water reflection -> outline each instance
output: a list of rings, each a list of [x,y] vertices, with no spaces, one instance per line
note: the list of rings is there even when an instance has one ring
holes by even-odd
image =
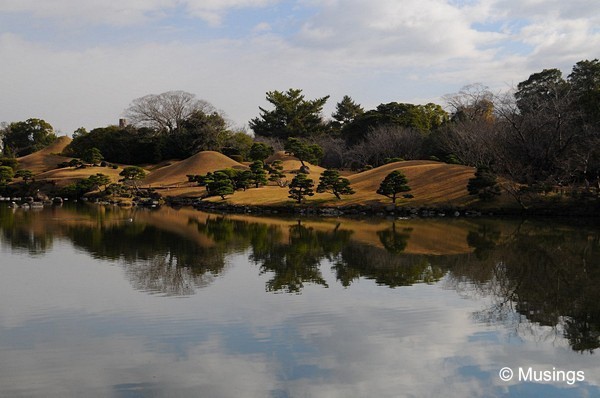
[[[528,334],[548,340],[563,335],[576,352],[592,352],[600,346],[600,233],[597,228],[586,226],[573,227],[556,223],[486,220],[413,220],[389,221],[262,219],[231,215],[227,216],[205,214],[188,209],[162,209],[157,211],[94,207],[76,208],[68,206],[36,213],[0,208],[0,237],[4,247],[33,256],[43,255],[58,239],[67,239],[78,249],[96,258],[120,263],[134,288],[152,294],[189,296],[210,285],[228,270],[228,258],[234,254],[246,256],[264,277],[266,292],[301,294],[308,285],[327,289],[331,284],[323,274],[330,271],[341,286],[348,288],[361,279],[374,280],[378,285],[393,288],[421,283],[435,283],[443,279],[446,285],[468,297],[488,297],[490,304],[472,315],[480,323],[512,325],[517,335],[526,339]],[[531,325],[547,326],[551,332],[545,337],[536,330],[528,330]]]

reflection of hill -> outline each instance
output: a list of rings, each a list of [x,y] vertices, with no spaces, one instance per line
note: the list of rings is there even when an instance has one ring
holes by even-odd
[[[392,288],[419,283],[432,283],[444,278],[449,285],[466,294],[487,295],[495,304],[474,316],[481,321],[499,323],[527,321],[556,329],[565,335],[575,351],[594,351],[600,346],[600,232],[597,227],[576,227],[516,221],[482,220],[438,220],[366,221],[333,219],[319,220],[270,219],[235,215],[212,215],[188,209],[161,209],[157,211],[98,207],[44,209],[39,212],[12,210],[0,205],[0,240],[3,246],[35,255],[43,255],[58,238],[66,238],[79,248],[98,258],[121,262],[134,287],[147,292],[170,295],[188,295],[212,282],[214,277],[225,272],[228,254],[247,252],[249,261],[257,265],[261,273],[267,275],[266,291],[301,293],[307,283],[325,287],[333,283],[323,275],[323,266],[330,267],[337,281],[348,288],[361,277]]]

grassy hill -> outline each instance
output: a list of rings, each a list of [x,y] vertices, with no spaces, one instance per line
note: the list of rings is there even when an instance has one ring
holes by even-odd
[[[73,159],[69,157],[61,156],[60,153],[72,142],[71,138],[64,136],[56,139],[56,141],[47,147],[43,149],[25,156],[18,158],[18,168],[31,170],[35,174],[37,174],[54,169],[56,168],[58,164]]]
[[[391,171],[400,170],[407,176],[413,199],[399,199],[399,204],[408,204],[417,206],[430,205],[465,205],[474,201],[474,197],[469,195],[466,188],[469,179],[473,177],[475,169],[465,166],[447,164],[433,161],[415,160],[387,164],[377,168],[359,173],[347,175],[356,194],[337,200],[333,195],[326,193],[317,194],[307,199],[307,203],[327,206],[357,204],[375,205],[382,204],[391,204],[391,200],[375,193],[381,182]],[[204,174],[227,168],[248,169],[247,165],[241,164],[218,152],[204,150],[182,161],[172,161],[145,167],[149,173],[139,186],[156,188],[164,196],[175,196],[198,197],[205,195],[205,189],[188,182],[187,174]],[[58,155],[71,141],[68,137],[62,137],[49,147],[19,159],[19,167],[32,170],[37,181],[51,182],[57,186],[63,186],[97,173],[108,174],[115,183],[122,168],[89,167],[82,169],[65,168],[56,170],[56,164],[69,159]],[[288,190],[271,183],[267,187],[238,191],[227,197],[226,202],[241,205],[282,205],[293,202],[288,196]],[[289,183],[302,165],[299,160],[282,152],[277,152],[266,161],[282,160],[285,175]],[[316,187],[324,168],[306,163],[310,169],[309,177],[313,179]],[[206,199],[212,201],[222,201],[218,196]]]

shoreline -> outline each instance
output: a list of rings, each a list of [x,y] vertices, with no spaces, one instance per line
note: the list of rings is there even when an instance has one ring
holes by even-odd
[[[192,207],[197,210],[210,212],[240,214],[283,215],[306,215],[324,217],[355,216],[380,217],[410,217],[433,218],[450,217],[541,217],[562,218],[566,217],[583,218],[600,218],[600,203],[589,203],[585,206],[578,205],[549,207],[532,207],[527,209],[515,208],[488,207],[488,208],[445,205],[413,206],[407,205],[357,204],[333,206],[302,204],[264,205],[247,205],[207,201],[191,198],[164,197],[165,204],[171,207]]]

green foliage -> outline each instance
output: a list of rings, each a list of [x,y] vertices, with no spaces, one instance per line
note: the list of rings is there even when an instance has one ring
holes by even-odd
[[[401,193],[410,191],[412,189],[407,185],[408,181],[405,175],[399,170],[395,170],[387,175],[381,183],[379,188],[376,192],[381,195],[391,198],[393,203],[396,203],[397,195]]]
[[[324,153],[322,149],[319,145],[315,144],[309,144],[302,140],[297,138],[288,138],[288,139],[284,147],[286,153],[296,157],[300,160],[302,166],[306,166],[304,162],[310,162],[308,163],[318,164]]]
[[[11,182],[14,176],[14,171],[11,167],[7,166],[0,166],[0,185],[5,185],[10,182]]]
[[[450,154],[446,156],[445,161],[446,163],[451,164],[458,164],[458,165],[462,164],[462,163],[458,157],[454,154]]]
[[[549,106],[553,106],[553,101],[565,94],[569,89],[567,82],[562,78],[562,72],[558,69],[544,69],[542,72],[531,74],[527,80],[520,82],[517,86],[517,91],[515,95],[516,102],[519,109],[524,114],[537,112]]]
[[[256,160],[250,165],[251,173],[251,181],[257,189],[260,185],[267,185],[267,173],[261,160]]]
[[[350,183],[348,179],[340,176],[338,171],[334,170],[325,170],[320,177],[319,183],[316,190],[319,193],[328,192],[333,194],[337,199],[341,199],[341,195],[351,195],[355,193],[353,189],[350,187]]]
[[[44,148],[56,140],[56,136],[51,125],[42,119],[30,118],[25,121],[15,122],[11,123],[6,129],[4,133],[3,142],[5,150],[9,149],[18,157],[24,156]]]
[[[358,104],[353,101],[352,98],[347,95],[345,95],[341,101],[336,104],[336,111],[332,115],[334,121],[331,125],[336,133],[339,133],[343,127],[351,123],[358,117],[364,113],[364,109]]]
[[[307,196],[314,196],[314,192],[313,190],[314,184],[313,180],[309,178],[306,174],[300,173],[294,177],[289,185],[289,195],[288,197],[297,201],[297,203],[301,203],[303,199]]]
[[[572,73],[568,76],[568,80],[571,85],[571,89],[576,97],[575,102],[575,109],[582,113],[584,121],[591,124],[600,123],[600,62],[597,58],[593,60],[585,60],[578,62],[573,68]]]
[[[385,158],[384,160],[384,164],[387,164],[397,162],[404,161],[405,159],[401,157],[392,157],[390,158]]]
[[[230,195],[234,193],[234,186],[231,179],[229,175],[222,171],[218,171],[213,174],[212,179],[206,181],[207,191],[212,195],[219,195],[224,201],[226,195]]]
[[[63,196],[73,198],[78,198],[83,196],[87,193],[91,192],[103,186],[106,188],[111,181],[109,177],[103,174],[99,173],[86,178],[68,185],[60,190],[60,196]]]
[[[487,167],[478,167],[476,172],[474,178],[470,179],[467,186],[468,191],[470,195],[477,195],[483,201],[491,201],[501,193],[501,191],[497,181],[496,175],[491,172]]]
[[[254,175],[252,171],[248,170],[244,170],[244,171],[238,173],[234,180],[232,181],[236,189],[243,189],[244,191],[249,188],[251,184],[255,183],[254,179]]]
[[[78,136],[65,148],[64,153],[69,156],[81,158],[85,157],[87,151],[93,148],[97,148],[106,160],[110,162],[126,164],[144,164],[160,162],[163,158],[163,146],[168,147],[166,138],[160,136],[150,129],[138,129],[132,126],[121,128],[117,126],[109,126],[91,130],[88,134]]]
[[[267,166],[269,172],[269,176],[268,180],[277,183],[281,187],[286,186],[283,182],[286,176],[283,172],[283,162],[280,160],[276,160]]]
[[[265,144],[266,143],[256,142],[258,143],[253,143],[251,147],[248,155],[249,159],[254,161],[257,160],[263,161],[270,156],[274,154],[274,150],[272,146]]]
[[[261,114],[260,116],[251,120],[249,125],[256,135],[268,137],[275,137],[285,139],[292,137],[306,137],[323,133],[326,129],[326,125],[323,123],[321,115],[322,109],[330,96],[323,97],[312,100],[305,100],[302,90],[298,89],[290,89],[286,92],[274,91],[266,93],[266,100],[274,106],[274,110],[269,110],[259,107]]]
[[[84,161],[90,164],[95,165],[99,164],[104,158],[101,152],[98,148],[94,147],[87,150],[82,158]]]
[[[345,125],[342,130],[342,135],[349,144],[353,145],[358,143],[365,138],[368,133],[377,127],[387,126],[391,125],[417,129],[422,134],[426,135],[449,120],[449,116],[440,105],[429,103],[425,105],[418,105],[403,103],[392,102],[385,104],[380,104],[376,109],[365,112],[355,117],[353,121]]]
[[[14,177],[16,178],[20,178],[26,183],[27,183],[32,180],[33,180],[33,173],[31,170],[25,169],[20,169],[15,172]]]
[[[127,166],[118,174],[123,177],[120,181],[127,182],[131,182],[137,190],[137,181],[141,180],[145,178],[146,174],[145,170],[140,167],[136,166]]]
[[[109,176],[106,175],[101,173],[96,174],[89,177],[88,178],[91,182],[92,183],[99,188],[104,187],[106,191],[107,186],[112,182]]]
[[[17,159],[14,157],[0,157],[0,166],[7,166],[15,170],[17,169],[18,163]]]

